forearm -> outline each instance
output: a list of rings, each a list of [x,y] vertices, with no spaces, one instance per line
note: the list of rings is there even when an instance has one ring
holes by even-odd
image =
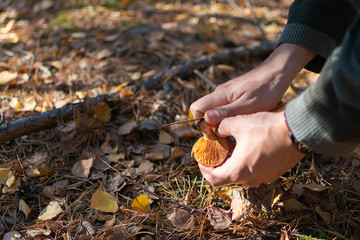
[[[338,154],[349,152],[355,148],[360,142],[360,38],[360,18],[359,16],[345,38],[341,49],[336,50],[324,67],[317,82],[308,89],[299,97],[289,103],[286,108],[286,115],[287,121],[291,130],[299,141],[304,143],[317,152],[323,153]]]

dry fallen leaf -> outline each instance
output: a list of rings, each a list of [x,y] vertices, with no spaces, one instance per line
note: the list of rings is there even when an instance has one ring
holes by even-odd
[[[58,196],[64,194],[62,193],[66,193],[66,188],[69,184],[69,180],[67,179],[63,179],[65,180],[61,180],[56,182],[52,185],[53,192],[55,196],[56,195]]]
[[[97,53],[96,58],[97,59],[99,60],[107,57],[111,56],[112,53],[113,52],[108,49],[104,49],[102,50],[101,51]]]
[[[320,184],[315,183],[311,183],[309,184],[294,184],[294,185],[291,191],[292,194],[302,195],[304,192],[305,188],[315,192],[319,192],[323,191],[327,189],[327,187]]]
[[[104,191],[98,191],[94,193],[91,199],[91,201],[90,208],[98,210],[105,212],[110,212],[115,213],[118,209],[118,205],[116,200],[115,197]]]
[[[137,126],[137,124],[135,120],[131,120],[129,121],[124,124],[117,130],[117,134],[122,135],[126,135],[132,132]]]
[[[41,239],[45,236],[49,236],[51,234],[51,230],[47,229],[42,229],[39,228],[35,229],[30,229],[26,230],[26,234],[33,239],[36,239],[41,238]]]
[[[52,219],[62,212],[63,212],[63,210],[60,205],[57,201],[51,201],[45,209],[43,209],[38,217],[39,220],[48,220]]]
[[[165,144],[170,144],[174,142],[174,138],[168,133],[162,130],[161,130],[159,134],[159,142]]]
[[[99,103],[95,106],[94,111],[95,114],[100,121],[105,122],[109,121],[111,117],[111,110],[108,104],[104,102],[100,102],[102,103]]]
[[[216,230],[222,230],[228,228],[228,227],[231,223],[231,217],[230,210],[224,210],[214,206],[210,208],[209,208],[207,217],[210,222],[210,223],[214,228]]]
[[[183,230],[191,229],[195,227],[195,222],[192,216],[189,212],[185,210],[179,209],[179,210],[172,213],[168,218],[170,220],[174,227]]]
[[[247,199],[240,196],[242,195],[238,194],[232,199],[231,206],[231,211],[232,215],[231,220],[240,221],[244,220],[249,213],[250,213],[251,209],[250,205],[251,205],[250,201]]]
[[[0,71],[0,86],[2,85],[6,85],[10,84],[14,81],[15,81],[16,78],[18,74],[13,72],[6,71],[2,71],[1,73]]]
[[[171,147],[168,145],[160,143],[157,143],[150,152],[149,152],[145,154],[145,158],[151,160],[162,160],[166,158],[169,158],[170,156]]]
[[[19,210],[23,212],[24,213],[26,218],[24,219],[27,219],[29,214],[31,210],[24,200],[22,199],[20,199],[19,204]]]
[[[72,174],[78,177],[87,178],[90,172],[90,170],[93,164],[93,158],[91,157],[92,158],[77,161],[73,166],[72,169]]]
[[[51,198],[53,197],[55,193],[54,192],[54,188],[51,186],[45,186],[42,192],[46,197]]]
[[[108,179],[106,183],[106,190],[109,192],[113,192],[120,191],[126,184],[125,180],[121,175],[117,174],[112,174]]]
[[[146,213],[150,212],[151,209],[150,206],[148,197],[144,194],[142,194],[135,198],[133,202],[132,203],[131,208],[132,210],[141,212]]]
[[[327,212],[322,210],[320,207],[321,206],[317,206],[316,205],[315,210],[319,215],[325,223],[325,224],[329,226],[331,221],[331,214]]]
[[[107,133],[105,141],[101,146],[101,149],[102,153],[107,154],[112,153],[116,153],[118,150],[118,146],[115,141],[114,141],[109,133]]]
[[[21,234],[19,232],[15,231],[11,231],[11,232],[6,233],[3,238],[3,240],[18,240],[23,239]]]
[[[26,167],[25,172],[28,177],[35,177],[40,176],[40,171],[37,167],[33,165],[30,165]]]
[[[15,179],[15,178],[11,170],[4,168],[0,168],[0,184],[4,184],[9,187],[14,183]]]
[[[174,159],[183,157],[185,154],[183,148],[177,147],[172,147],[171,150],[171,158]]]
[[[287,200],[284,203],[284,208],[289,211],[302,211],[308,209],[304,204],[294,198],[291,198]]]

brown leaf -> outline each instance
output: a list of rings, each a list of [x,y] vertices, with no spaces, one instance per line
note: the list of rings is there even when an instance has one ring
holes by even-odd
[[[67,179],[63,179],[65,180],[62,180],[55,182],[52,186],[54,194],[58,196],[61,195],[66,192],[65,189],[68,185],[69,184],[69,180]],[[49,193],[51,193],[50,191]]]
[[[106,157],[96,157],[93,163],[92,167],[99,170],[106,170],[110,168],[106,163],[107,163],[110,164],[110,160]],[[105,164],[104,161],[106,162]]]
[[[169,158],[170,156],[171,147],[168,145],[160,143],[157,143],[154,147],[150,152],[145,154],[145,158],[151,160],[162,160],[166,158]]]
[[[162,130],[161,130],[159,134],[159,142],[165,144],[170,144],[174,142],[174,138],[168,133]]]
[[[172,147],[171,150],[171,157],[172,159],[179,158],[183,157],[185,155],[184,152],[183,148],[177,147]]]
[[[101,102],[96,105],[94,109],[94,113],[100,121],[105,122],[109,121],[111,117],[111,110],[108,104],[104,102]]]
[[[143,175],[153,172],[154,172],[155,167],[154,163],[150,162],[152,161],[145,160],[139,165],[138,169],[142,176]]]
[[[117,130],[117,134],[120,135],[126,135],[132,132],[137,126],[137,124],[135,120],[131,120],[129,121],[124,124]]]
[[[24,200],[22,199],[20,199],[19,204],[19,210],[23,212],[24,213],[26,218],[24,219],[27,219],[29,214],[31,210]]]
[[[181,209],[179,209],[179,210],[172,213],[168,218],[170,220],[174,227],[175,227],[182,230],[193,229],[195,226],[195,222],[192,216],[188,211]]]
[[[294,198],[291,198],[287,200],[284,203],[284,208],[289,211],[302,211],[308,209],[305,205]]]
[[[172,134],[180,138],[195,137],[197,136],[197,132],[195,132],[195,131],[192,127],[187,124],[179,124],[171,126],[170,125],[170,130]]]
[[[86,178],[89,176],[90,170],[93,164],[93,158],[91,157],[92,158],[77,161],[73,166],[72,169],[72,174],[78,177],[85,178]]]
[[[327,212],[322,210],[320,207],[321,206],[317,206],[316,205],[315,210],[319,215],[325,223],[325,224],[329,226],[331,221],[331,214]]]
[[[323,191],[327,189],[327,187],[320,184],[315,183],[311,183],[309,184],[294,184],[294,185],[291,191],[292,194],[301,195],[304,193],[305,188],[309,189],[310,190],[315,192],[319,192]]]
[[[251,204],[249,200],[245,198],[243,198],[240,194],[236,194],[231,203],[231,211],[232,215],[231,219],[233,220],[240,221],[244,220],[251,210]]]
[[[222,230],[228,228],[232,221],[231,222],[231,217],[230,210],[224,210],[213,206],[208,210],[208,214],[207,216],[210,223],[214,228],[216,230]]]
[[[49,229],[42,229],[39,228],[35,229],[30,229],[26,230],[26,234],[30,237],[34,239],[36,238],[40,238],[44,236],[48,236],[52,233],[51,232]]]
[[[42,152],[37,152],[32,155],[32,156],[27,159],[26,159],[28,163],[32,164],[36,166],[40,166],[45,163],[48,159],[48,153],[45,151],[40,151]]]
[[[125,180],[121,175],[117,174],[114,174],[110,176],[106,183],[106,190],[109,192],[113,192],[120,191],[126,184]]]
[[[112,52],[108,49],[103,49],[103,50],[97,53],[96,58],[97,59],[99,60],[107,57],[111,56]]]
[[[11,232],[6,233],[3,238],[3,240],[18,240],[23,239],[21,234],[19,232],[15,231],[11,231]]]

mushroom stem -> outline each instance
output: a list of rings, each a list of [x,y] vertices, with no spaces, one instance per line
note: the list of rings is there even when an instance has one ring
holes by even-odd
[[[197,124],[198,129],[203,133],[205,139],[208,140],[214,140],[218,137],[217,136],[212,129],[210,125],[206,122],[204,118],[202,118]]]

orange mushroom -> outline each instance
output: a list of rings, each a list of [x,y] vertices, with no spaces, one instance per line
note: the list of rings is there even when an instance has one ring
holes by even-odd
[[[209,124],[202,118],[197,124],[197,126],[202,133],[203,133],[203,137],[199,138],[195,143],[192,148],[191,155],[196,161],[202,165],[210,167],[214,167],[219,165],[227,158],[229,151],[229,147],[227,139],[217,136],[214,132]]]

